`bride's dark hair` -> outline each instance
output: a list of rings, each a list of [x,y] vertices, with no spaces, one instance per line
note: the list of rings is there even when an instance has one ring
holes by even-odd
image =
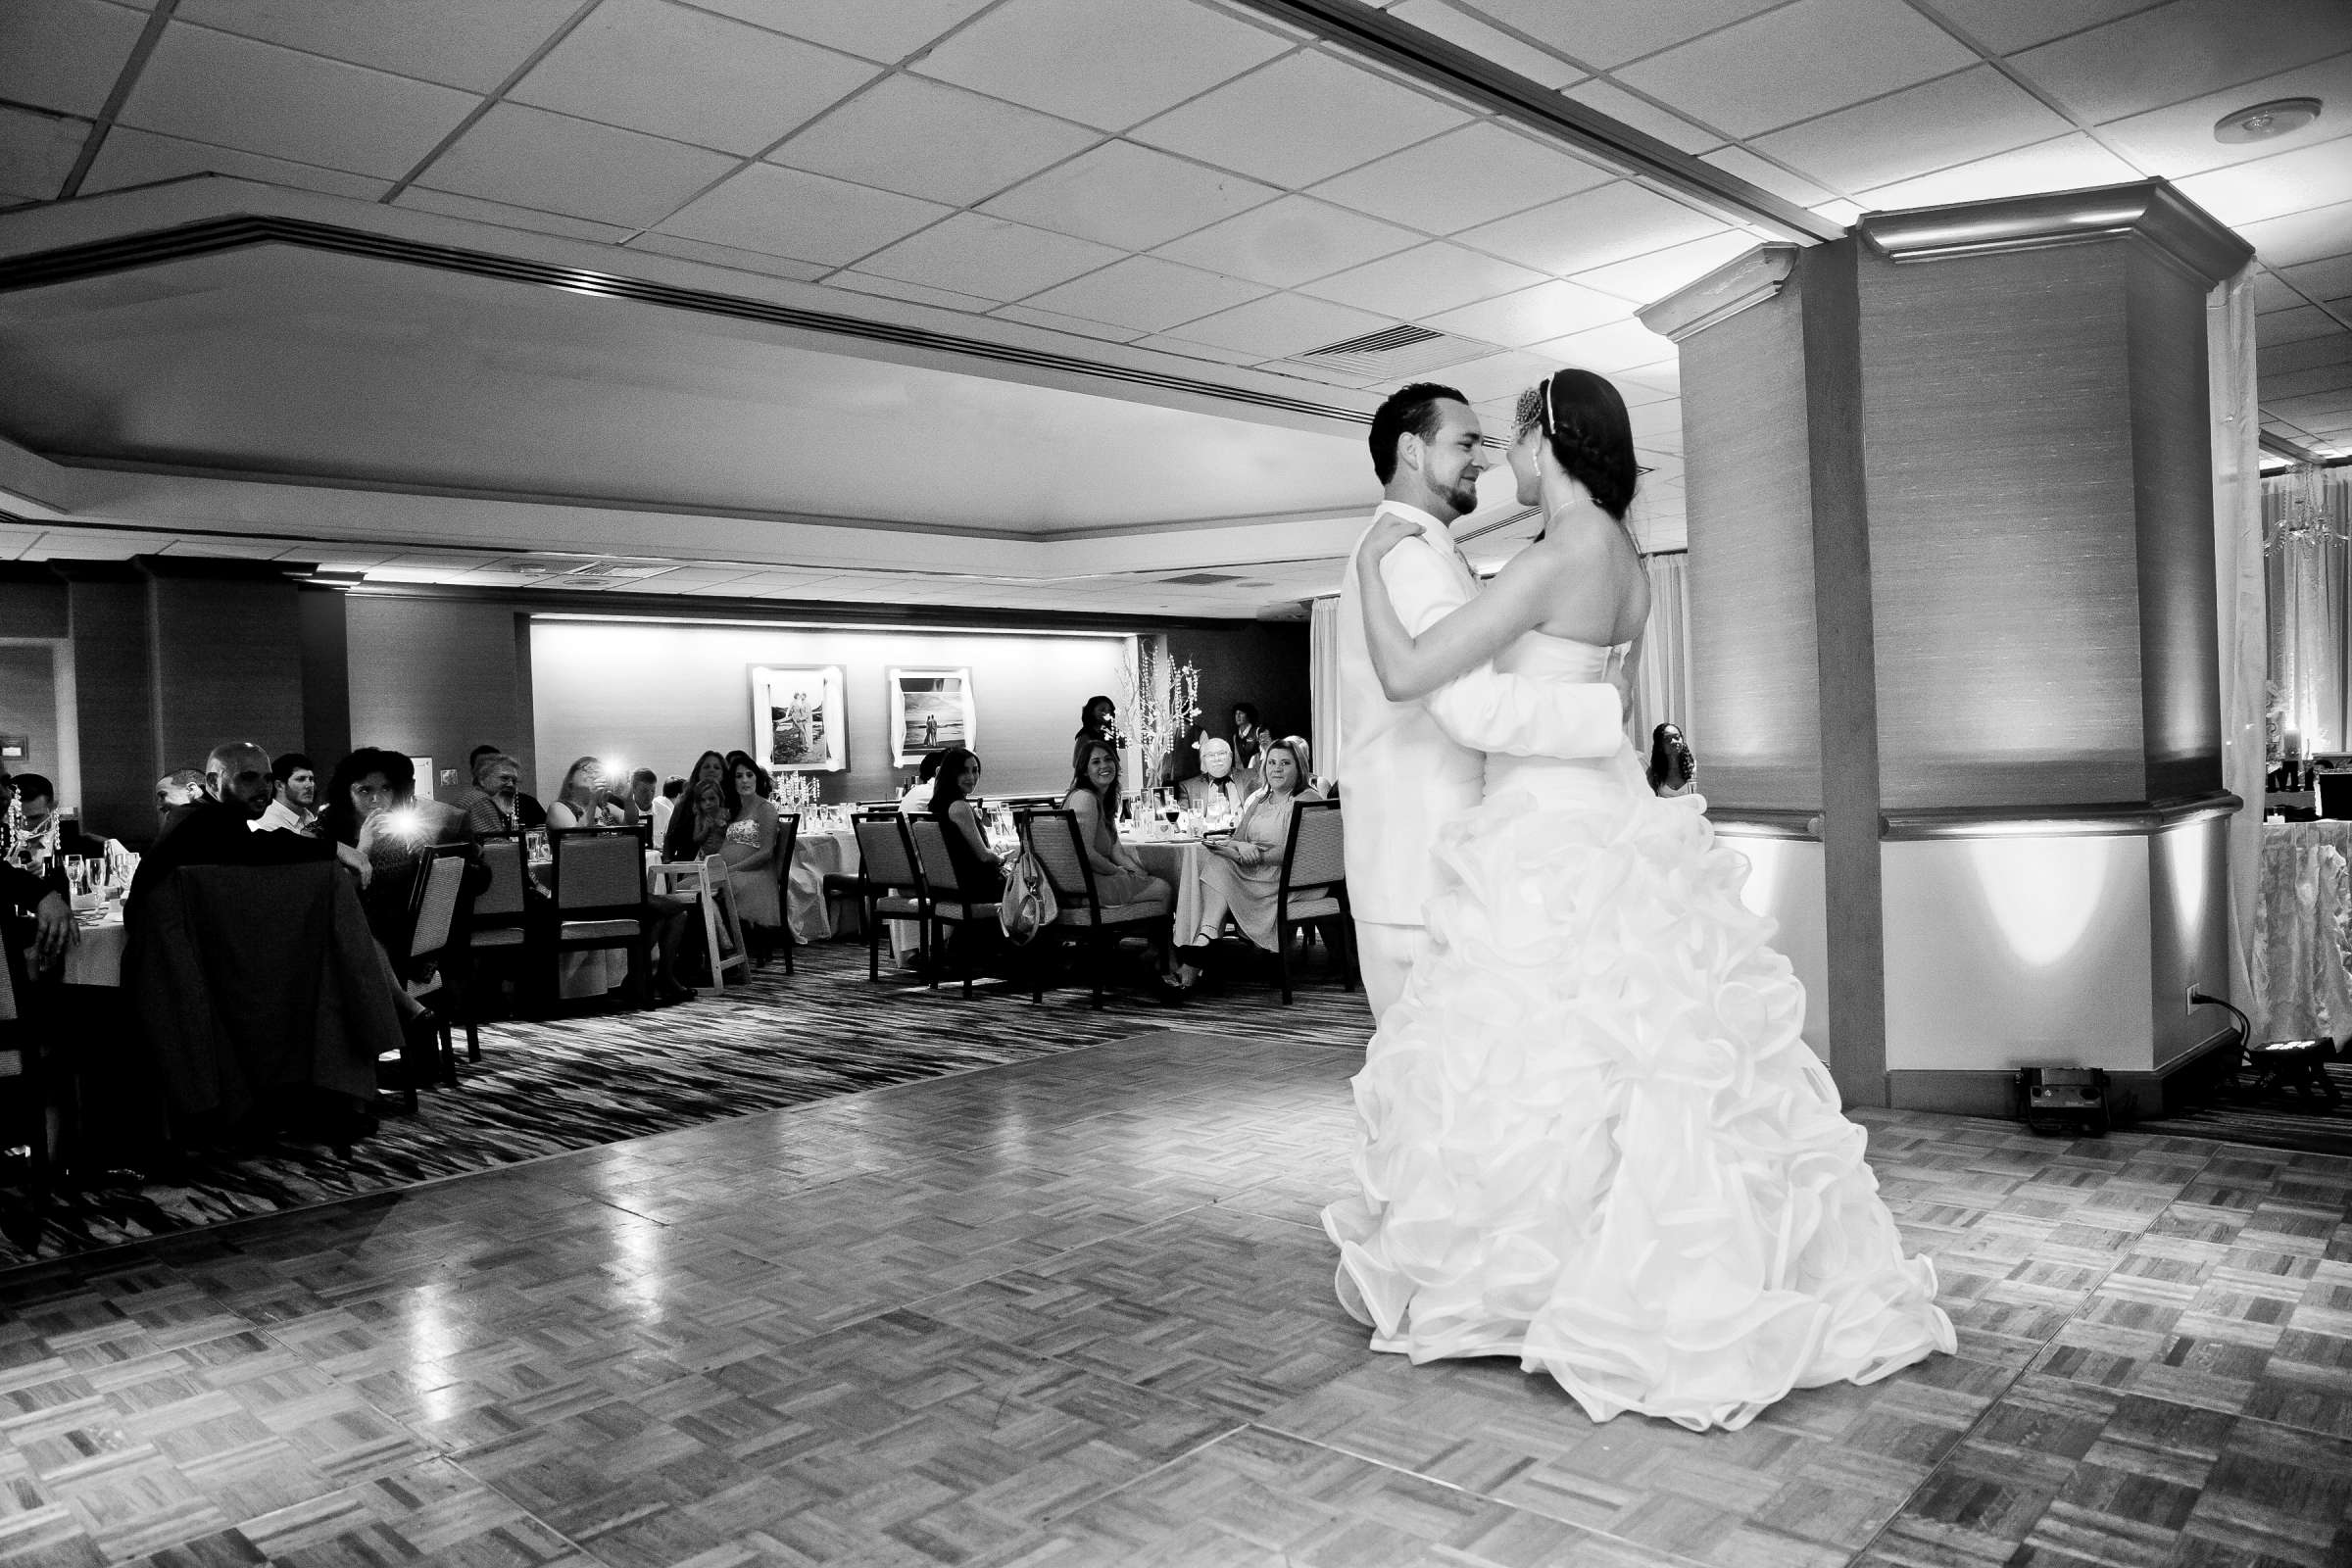
[[[1641,470],[1636,459],[1628,413],[1619,393],[1607,379],[1588,370],[1566,368],[1522,395],[1517,410],[1517,425],[1522,433],[1531,423],[1541,428],[1563,471],[1583,485],[1601,509],[1622,524],[1637,489]]]

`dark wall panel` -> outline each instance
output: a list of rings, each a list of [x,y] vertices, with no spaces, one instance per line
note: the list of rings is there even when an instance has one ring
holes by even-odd
[[[1691,711],[1689,732],[1704,770],[1708,800],[1717,807],[1819,807],[1821,800],[1819,682],[1813,590],[1813,526],[1800,279],[1774,299],[1698,332],[1682,343],[1684,429],[1689,449],[1711,457],[1688,467]]]
[[[150,581],[150,629],[159,752],[169,766],[201,766],[214,747],[230,740],[253,740],[274,755],[300,745],[304,734],[303,674],[297,590],[288,579],[249,580],[233,577],[156,575]]]
[[[125,568],[104,578],[72,581],[68,588],[70,626],[74,662],[83,819],[91,828],[139,846],[151,839],[156,823],[153,783],[161,771],[151,678],[147,584]]]
[[[334,589],[305,587],[297,591],[301,648],[304,751],[324,770],[352,749],[348,635],[343,593]]]
[[[466,756],[477,744],[497,744],[521,761],[526,780],[537,776],[524,675],[517,657],[516,610],[502,602],[353,595],[345,603],[350,682],[349,725],[352,744],[378,746],[433,759],[436,768],[464,768]]]
[[[1238,702],[1251,702],[1274,732],[1311,738],[1311,662],[1309,626],[1303,622],[1234,622],[1229,629],[1179,629],[1167,633],[1169,658],[1176,662],[1192,662],[1200,671],[1200,723],[1219,736],[1231,736],[1231,707]],[[1177,771],[1180,776],[1197,771],[1196,757],[1188,746],[1179,750]],[[1313,771],[1328,774],[1331,760],[1313,759]]]
[[[63,638],[69,635],[69,607],[65,582],[46,572],[0,565],[0,638]]]

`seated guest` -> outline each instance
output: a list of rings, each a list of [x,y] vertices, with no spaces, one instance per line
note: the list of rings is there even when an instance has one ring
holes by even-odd
[[[637,820],[637,813],[625,795],[616,795],[599,760],[591,755],[578,758],[566,771],[557,799],[547,809],[547,825],[554,830],[573,830],[585,827],[625,825]]]
[[[1231,715],[1234,734],[1232,742],[1236,769],[1250,780],[1253,787],[1264,783],[1258,767],[1264,751],[1274,738],[1263,726],[1257,709],[1247,702],[1233,705]]]
[[[746,752],[734,751],[726,756],[730,819],[719,851],[729,867],[735,912],[757,959],[763,961],[783,922],[773,856],[780,839],[780,817],[761,788],[763,771]]]
[[[419,820],[400,814],[414,803],[415,777],[414,763],[404,754],[367,746],[352,752],[331,773],[318,830],[336,843],[358,850],[377,870],[411,860],[428,840]]]
[[[309,836],[317,832],[317,802],[318,782],[315,764],[304,754],[289,752],[272,760],[272,770],[275,780],[275,795],[269,808],[256,822],[256,831],[287,831]]]
[[[1274,952],[1282,941],[1274,923],[1282,861],[1289,843],[1294,800],[1322,798],[1307,786],[1307,745],[1301,738],[1268,740],[1262,753],[1266,784],[1246,802],[1230,836],[1205,842],[1200,877],[1200,917],[1199,931],[1188,935],[1190,956],[1218,938],[1228,913],[1251,945]],[[1190,985],[1198,975],[1197,963],[1184,964],[1184,983]]]
[[[933,797],[935,782],[944,753],[935,751],[925,755],[918,764],[915,781],[901,798],[899,808],[903,814],[915,814],[926,810]]]
[[[1182,782],[1180,789],[1183,806],[1198,813],[1228,818],[1241,807],[1249,792],[1243,782],[1235,776],[1233,752],[1229,744],[1219,737],[1204,737],[1200,744],[1200,773]]]
[[[515,834],[530,825],[523,817],[519,788],[521,773],[519,762],[503,753],[488,753],[474,763],[474,790],[465,813],[465,827],[467,835],[477,841],[487,837]]]
[[[204,796],[206,788],[204,771],[196,768],[181,768],[163,775],[155,784],[159,819],[169,816],[171,812],[182,806],[193,804]]]
[[[655,843],[660,842],[662,824],[656,820],[655,807],[662,801],[660,792],[660,777],[650,768],[639,767],[631,771],[628,783],[628,799],[639,819],[656,822],[651,834]]]
[[[284,833],[256,833],[250,825],[266,811],[275,793],[269,755],[253,742],[230,742],[215,749],[207,760],[204,792],[192,803],[174,808],[166,817],[154,846],[142,859],[130,891],[130,907],[136,909],[141,891],[169,871],[189,864],[278,864],[319,859],[340,859],[359,875],[364,886],[371,877],[371,866],[355,849],[328,841]]]
[[[982,773],[981,760],[968,749],[956,747],[938,754],[939,765],[927,813],[942,822],[944,839],[959,889],[968,903],[993,903],[1003,896],[1002,858],[991,849],[973,803]]]
[[[668,825],[661,845],[663,861],[675,862],[696,861],[720,853],[732,815],[718,777],[698,767],[697,775],[671,812]]]
[[[78,940],[78,931],[68,897],[44,878],[15,865],[0,864],[0,940],[23,947],[23,933],[9,917],[12,913],[31,917],[31,973],[37,977],[60,964]],[[0,973],[0,988],[5,988],[6,976]]]
[[[11,853],[23,858],[28,844],[43,860],[69,855],[79,856],[104,855],[107,841],[87,837],[75,829],[70,830],[56,809],[56,788],[44,775],[28,772],[15,777],[10,783],[21,815],[25,844],[11,846]],[[9,793],[0,790],[0,810],[4,810]]]
[[[1174,891],[1167,882],[1152,874],[1132,849],[1120,840],[1116,827],[1120,798],[1118,754],[1110,741],[1095,740],[1080,744],[1079,767],[1062,804],[1075,814],[1081,846],[1093,870],[1097,897],[1105,908],[1120,906],[1154,906],[1163,910],[1173,906]],[[1163,979],[1174,983],[1180,978],[1164,946],[1159,956]]]
[[[492,757],[504,755],[503,748],[497,745],[485,743],[474,747],[468,755],[466,769],[458,788],[452,792],[448,802],[456,809],[470,816],[472,806],[483,790],[479,780],[485,760]]]
[[[662,783],[660,797],[652,804],[651,812],[653,842],[658,846],[665,842],[669,822],[677,802],[684,793],[687,783],[683,776],[671,775]]]

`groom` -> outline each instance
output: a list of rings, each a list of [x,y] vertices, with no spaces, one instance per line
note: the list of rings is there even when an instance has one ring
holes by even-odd
[[[1340,598],[1338,673],[1346,788],[1348,884],[1368,1003],[1378,1021],[1403,991],[1411,969],[1429,948],[1422,906],[1436,890],[1435,844],[1440,827],[1475,808],[1481,795],[1484,755],[1605,756],[1624,743],[1622,695],[1612,684],[1570,685],[1527,680],[1484,666],[1414,702],[1389,702],[1373,666],[1365,634],[1357,554],[1350,554]],[[1372,464],[1386,495],[1371,520],[1391,512],[1419,526],[1422,539],[1397,546],[1381,564],[1385,583],[1407,629],[1416,636],[1479,592],[1478,580],[1446,529],[1477,507],[1476,482],[1485,466],[1479,420],[1458,390],[1418,382],[1394,392],[1374,414],[1370,437]]]

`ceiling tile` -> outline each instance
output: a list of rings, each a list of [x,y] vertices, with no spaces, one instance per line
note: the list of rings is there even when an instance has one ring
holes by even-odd
[[[660,222],[662,231],[797,259],[840,265],[894,242],[949,215],[951,208],[777,166],[754,163]]]
[[[2340,331],[2341,327],[2328,313],[2315,306],[2307,305],[2263,315],[2256,317],[2258,346],[2268,347],[2325,336]]]
[[[1795,168],[1841,191],[1867,189],[2065,134],[2073,128],[2065,120],[1987,64],[1755,139],[1753,150]]]
[[[1558,276],[1578,272],[1723,231],[1724,222],[1628,181],[1597,188],[1460,234],[1461,242]]]
[[[461,91],[179,24],[171,24],[149,59],[121,115],[121,122],[170,135],[386,178],[401,178],[476,106],[478,99]]]
[[[92,127],[88,121],[0,106],[0,200],[56,200]]]
[[[1587,73],[1550,52],[1438,0],[1386,0],[1386,6],[1398,20],[1429,32],[1544,87],[1558,89],[1582,77]]]
[[[2277,272],[2258,265],[2251,277],[2250,284],[2256,312],[2260,313],[2285,309],[2311,302],[2293,289]]]
[[[1610,375],[1656,363],[1661,356],[1675,353],[1671,341],[1646,329],[1637,320],[1629,318],[1537,345],[1532,351],[1556,366],[1575,366]]]
[[[1428,378],[1460,391],[1473,404],[1505,399],[1515,401],[1518,393],[1535,385],[1559,366],[1531,353],[1512,351],[1440,368]],[[1488,433],[1507,437],[1508,430],[1498,429]]]
[[[2352,137],[2339,136],[2332,141],[2302,147],[2263,159],[2177,180],[2178,189],[2223,222],[2234,225],[2352,199]]]
[[[1114,131],[1133,125],[1284,52],[1290,45],[1274,34],[1187,0],[1121,0],[1113,7],[1097,0],[1010,0],[945,40],[914,66],[920,73],[1052,114]]]
[[[1303,285],[1303,291],[1403,320],[1418,320],[1450,308],[1527,287],[1544,280],[1544,274],[1443,242],[1434,242]]]
[[[1914,10],[1880,0],[1796,0],[1791,4],[1618,71],[1619,80],[1739,136],[1752,135],[1978,63],[1978,55]]]
[[[1727,146],[1702,155],[1702,160],[1797,205],[1809,207],[1831,198],[1834,193],[1812,181],[1771,163],[1742,147]]]
[[[878,275],[861,273],[854,270],[845,270],[831,274],[824,279],[826,285],[864,294],[886,297],[977,315],[985,314],[995,307],[995,301],[952,290]]]
[[[1572,85],[1562,95],[1688,153],[1701,153],[1723,144],[1726,136],[1661,108],[1608,80],[1596,79]],[[1701,113],[1705,106],[1686,106],[1693,115]]]
[[[510,227],[606,243],[617,243],[630,237],[630,228],[601,223],[413,185],[402,192],[393,205]]]
[[[336,59],[483,93],[495,88],[579,9],[578,0],[500,0],[493,6],[470,0],[180,0],[173,13],[174,21],[207,26]]]
[[[1522,348],[1607,322],[1624,319],[1629,313],[1628,303],[1572,283],[1554,280],[1494,299],[1421,318],[1421,323],[1449,333],[1509,348]]]
[[[744,155],[760,151],[874,76],[870,63],[663,0],[604,0],[506,95],[514,101]]]
[[[1024,302],[1036,308],[1151,332],[1167,331],[1186,321],[1246,302],[1268,292],[1260,285],[1243,282],[1150,256],[1136,256],[1041,293]]]
[[[1476,122],[1342,174],[1315,188],[1314,195],[1434,234],[1446,234],[1607,182],[1614,176],[1594,165],[1489,122]]]
[[[0,8],[0,97],[22,105],[95,118],[101,111],[146,24],[140,14],[92,0],[11,0]]]
[[[1949,21],[1995,54],[2008,54],[2146,9],[2161,0],[1936,0],[1937,10]]]
[[[862,261],[860,270],[1006,301],[1018,299],[1117,260],[1121,253],[1110,247],[973,213],[962,213]]]
[[[1188,340],[1253,355],[1262,360],[1281,359],[1393,324],[1390,319],[1340,305],[1296,294],[1277,294],[1187,324],[1180,335]]]
[[[1125,141],[1113,140],[1027,181],[983,205],[989,214],[1133,250],[1146,250],[1269,200],[1280,193],[1270,187]]]
[[[1465,0],[1471,9],[1545,43],[1593,70],[1605,70],[1768,10],[1777,0],[1680,0],[1670,5],[1629,5],[1623,0]]]
[[[378,199],[391,188],[391,181],[168,137],[118,124],[109,132],[80,188],[84,195],[208,172],[368,200]]]
[[[1265,357],[1252,348],[1239,349],[1198,342],[1168,334],[1153,334],[1134,340],[1132,346],[1198,360],[1204,360],[1227,365],[1248,365],[1256,363]]]
[[[1868,210],[1894,210],[2126,182],[2141,177],[2135,170],[2081,132],[1862,193],[1862,206]]]
[[[1642,307],[1661,299],[1752,249],[1759,243],[1754,236],[1736,229],[1577,274],[1574,281]]]
[[[659,232],[646,232],[628,241],[629,249],[801,281],[812,281],[832,270],[829,267]]]
[[[2352,251],[2352,203],[2339,203],[2305,211],[2297,211],[2274,219],[2232,225],[2268,267],[2283,268]]]
[[[1468,122],[1462,112],[1361,68],[1310,49],[1290,55],[1133,129],[1133,138],[1294,189]]]
[[[1097,132],[970,92],[904,74],[891,75],[804,129],[769,156],[775,163],[958,206],[979,202],[1098,141]]]
[[[497,103],[420,176],[434,187],[635,227],[650,226],[735,166],[737,161],[720,153],[514,104]]]
[[[693,0],[699,7],[879,62],[896,64],[989,4],[989,0]]]
[[[2124,155],[2150,173],[2175,178],[2229,165],[2249,162],[2341,135],[2345,128],[2339,109],[2352,102],[2352,51],[2328,60],[2103,125],[2100,134]],[[2217,141],[2212,128],[2221,118],[2259,103],[2299,96],[2316,97],[2338,112],[2324,110],[2320,119],[2299,130],[2265,141],[2228,144]]]
[[[2310,63],[2352,48],[2352,6],[2333,0],[2178,0],[2012,57],[2015,66],[2072,109],[2097,122],[2151,109]]]
[[[2310,299],[2333,301],[2352,295],[2352,255],[2340,255],[2335,257],[2295,267],[2279,275]]]
[[[2352,332],[2313,338],[2260,350],[2259,370],[2263,377],[2339,364],[2352,354]]]
[[[1289,195],[1166,244],[1157,253],[1171,259],[1274,286],[1290,286],[1420,243],[1420,235],[1304,196]]]
[[[990,314],[995,318],[1061,332],[1118,342],[1132,341],[1140,335],[1134,329],[1016,304],[999,307]]]

